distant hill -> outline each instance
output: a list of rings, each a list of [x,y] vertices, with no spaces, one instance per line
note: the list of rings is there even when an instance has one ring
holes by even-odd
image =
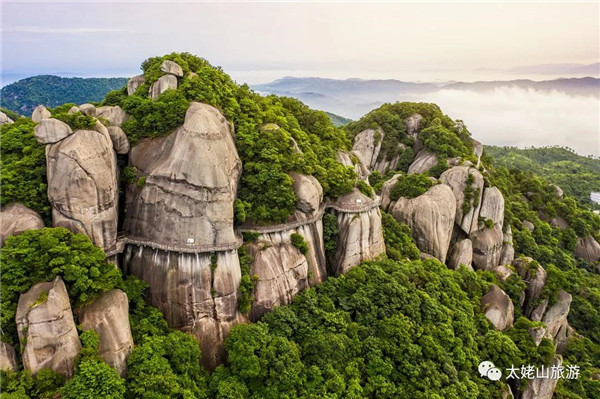
[[[3,107],[23,115],[29,115],[37,105],[42,104],[48,107],[53,107],[70,102],[79,104],[87,102],[94,102],[101,101],[108,92],[122,87],[127,83],[127,78],[68,78],[50,75],[40,75],[17,81],[2,88],[0,92],[1,103]]]
[[[326,112],[326,113],[334,125],[337,127],[345,125],[351,122],[352,120],[353,119],[346,118],[332,113]]]
[[[546,178],[563,189],[564,193],[575,197],[582,203],[591,204],[589,197],[592,191],[600,191],[600,159],[581,156],[569,149],[558,147],[548,147],[521,149],[512,147],[485,146],[486,152],[495,159],[494,165],[530,171]]]

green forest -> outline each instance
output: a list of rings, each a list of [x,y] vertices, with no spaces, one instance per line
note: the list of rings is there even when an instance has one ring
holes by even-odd
[[[401,398],[428,399],[501,398],[507,386],[478,376],[477,364],[491,358],[500,369],[523,364],[550,364],[555,354],[554,344],[545,338],[537,346],[528,331],[534,325],[518,302],[527,285],[516,272],[504,282],[492,271],[451,270],[437,259],[422,259],[408,227],[381,211],[386,254],[298,294],[290,305],[280,306],[256,323],[235,325],[225,345],[228,360],[211,372],[201,367],[199,342],[190,335],[170,328],[161,312],[148,303],[148,285],[135,277],[123,275],[87,237],[61,228],[34,229],[8,238],[0,251],[2,304],[2,340],[22,350],[13,321],[19,296],[35,284],[60,276],[66,284],[73,309],[89,303],[102,294],[117,287],[127,293],[134,348],[127,362],[127,376],[122,378],[98,356],[99,338],[95,332],[79,332],[83,347],[76,361],[75,375],[69,380],[47,369],[34,376],[28,371],[2,372],[1,389],[3,398],[139,398],[143,399],[236,398]],[[435,104],[411,103],[387,104],[358,120],[338,128],[325,112],[313,110],[295,99],[273,96],[262,97],[201,58],[183,52],[147,59],[141,66],[146,80],[131,97],[121,85],[100,102],[104,105],[120,105],[131,117],[122,127],[132,144],[142,139],[165,136],[181,125],[190,102],[199,101],[216,106],[235,127],[235,143],[244,166],[235,207],[236,224],[251,222],[266,224],[286,221],[294,211],[297,199],[288,173],[295,170],[315,177],[331,200],[356,188],[371,195],[371,186],[358,180],[354,169],[336,161],[336,152],[350,149],[353,138],[364,129],[381,127],[387,133],[383,140],[384,155],[401,143],[411,147],[415,139],[407,135],[404,119],[417,112],[425,118],[417,138],[442,160],[430,173],[404,176],[392,190],[392,198],[420,196],[447,167],[446,158],[475,159],[468,129],[444,114]],[[583,372],[578,380],[560,380],[554,395],[559,399],[600,398],[600,381],[593,376],[600,373],[600,277],[597,266],[573,257],[577,237],[593,236],[600,241],[600,219],[579,202],[579,191],[559,183],[565,191],[564,199],[556,196],[552,183],[558,183],[543,165],[541,171],[507,165],[495,159],[493,147],[481,158],[486,187],[497,186],[505,198],[504,225],[512,227],[516,256],[531,256],[550,276],[540,297],[554,303],[561,289],[574,295],[568,322],[578,333],[563,352],[564,365],[578,364]],[[18,201],[38,212],[50,226],[44,147],[33,137],[34,121],[22,117],[16,123],[0,127],[2,146],[2,205]],[[504,331],[497,331],[483,313],[480,300],[493,283],[511,296],[515,307],[515,325]],[[177,90],[167,90],[155,100],[147,98],[148,88],[161,76],[160,65],[165,60],[176,61],[185,72]],[[69,106],[52,109],[52,113],[74,127],[92,123],[81,114],[66,115]],[[324,215],[325,251],[336,251],[331,239],[337,234],[335,216]],[[372,174],[370,181],[376,192],[391,175]],[[571,226],[565,229],[550,226],[548,219],[561,215]],[[293,245],[304,253],[307,244],[301,235],[291,236]],[[241,251],[242,267],[247,269],[251,256]],[[246,269],[242,290],[252,290]],[[413,160],[409,159],[392,172],[405,171]],[[526,219],[536,227],[532,232],[522,222]],[[579,166],[593,174],[592,168],[580,161]]]

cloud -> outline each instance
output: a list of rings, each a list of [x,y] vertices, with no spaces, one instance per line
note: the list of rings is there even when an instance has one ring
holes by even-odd
[[[448,116],[464,120],[473,136],[484,144],[516,146],[520,147],[557,145],[570,147],[582,155],[600,155],[600,111],[597,97],[577,97],[557,92],[545,93],[513,87],[501,87],[492,92],[480,93],[471,91],[443,90],[424,96],[421,101],[436,102]]]
[[[134,30],[117,29],[103,28],[92,28],[88,27],[82,28],[75,27],[71,28],[65,27],[58,27],[26,26],[18,26],[14,27],[9,27],[1,30],[4,32],[36,33],[48,34],[50,33],[73,34],[100,33],[135,33]]]

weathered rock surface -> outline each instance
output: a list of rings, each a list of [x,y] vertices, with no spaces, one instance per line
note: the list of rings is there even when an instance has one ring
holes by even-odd
[[[311,213],[317,211],[320,207],[323,200],[323,190],[320,184],[316,178],[312,176],[291,172],[290,175],[294,182],[293,188],[296,196],[298,199],[297,204],[297,208],[304,213]]]
[[[504,222],[504,198],[500,191],[495,187],[488,187],[484,189],[481,206],[479,214],[479,217],[485,220],[492,220],[494,224],[496,224],[502,227]]]
[[[99,354],[106,363],[116,369],[118,373],[122,376],[126,375],[127,359],[132,350],[134,345],[130,327],[129,319],[128,300],[127,295],[121,290],[114,289],[104,294],[90,304],[78,310],[78,320],[83,330],[93,330],[97,332],[100,340],[99,345]]]
[[[78,112],[80,112],[80,110],[78,106],[73,106],[68,110],[67,114],[74,114]]]
[[[381,209],[387,211],[392,208],[395,203],[390,197],[392,189],[402,175],[403,174],[395,174],[392,178],[383,183],[382,187],[381,196]]]
[[[177,78],[172,75],[163,75],[155,82],[151,86],[149,90],[149,96],[153,99],[157,99],[160,94],[169,89],[177,89]]]
[[[61,278],[57,277],[53,282],[45,282],[36,284],[28,291],[20,296],[16,314],[17,331],[21,342],[25,342],[25,346],[22,356],[23,366],[34,374],[45,367],[70,377],[74,371],[74,360],[81,348],[81,344],[72,315],[68,294]]]
[[[470,139],[472,140],[474,153],[476,155],[477,159],[477,165],[475,166],[479,166],[481,157],[483,154],[484,147],[482,143],[474,139]]]
[[[16,357],[14,348],[10,345],[4,342],[0,342],[0,370],[5,371],[17,371]]]
[[[467,238],[459,241],[455,243],[450,253],[450,257],[448,263],[448,267],[455,270],[459,268],[462,264],[468,269],[473,270],[472,265],[473,253],[473,249],[471,240]]]
[[[514,272],[508,267],[503,265],[499,265],[493,269],[494,273],[499,277],[501,281],[506,281]]]
[[[209,105],[193,102],[186,113],[184,125],[168,136],[139,142],[130,152],[130,162],[138,171],[138,176],[146,179],[144,184],[130,184],[127,193],[127,212],[124,228],[129,239],[167,250],[186,252],[197,252],[236,249],[238,241],[233,229],[233,203],[236,196],[237,183],[241,173],[241,164],[233,139],[229,124],[217,109]]]
[[[38,123],[43,119],[49,118],[51,117],[51,113],[47,110],[45,106],[41,105],[39,105],[33,110],[31,118],[33,122]]]
[[[585,238],[578,238],[576,248],[574,253],[577,258],[583,259],[589,262],[593,263],[600,262],[600,244],[591,236]]]
[[[435,257],[445,263],[452,234],[456,211],[456,201],[451,189],[445,185],[435,185],[422,195],[413,199],[401,198],[394,204],[391,214],[399,221],[405,223],[411,227],[413,236],[418,247],[422,251]]]
[[[42,144],[50,144],[58,142],[64,139],[73,133],[71,127],[67,124],[57,119],[49,118],[41,120],[34,128],[34,134],[38,142]]]
[[[509,224],[503,235],[503,242],[501,254],[499,264],[502,265],[506,265],[511,264],[514,259],[515,253],[513,241],[512,230]]]
[[[503,237],[502,228],[498,225],[496,225],[492,228],[485,228],[481,230],[474,231],[470,236],[473,243],[473,263],[476,269],[483,270],[490,270],[499,265],[503,244]]]
[[[92,104],[86,103],[79,106],[79,111],[85,115],[95,117],[96,115],[96,107]]]
[[[431,153],[424,149],[423,148],[416,156],[413,162],[408,169],[408,173],[411,174],[423,173],[427,172],[438,163],[438,158],[436,154]]]
[[[254,260],[251,267],[250,275],[259,277],[253,293],[254,300],[250,314],[250,320],[255,321],[277,306],[291,303],[294,296],[304,289],[324,281],[327,277],[323,240],[323,232],[322,221],[319,220],[311,224],[303,225],[293,229],[262,234],[247,247]],[[291,234],[299,234],[303,236],[308,246],[308,253],[302,254],[291,242]]]
[[[183,70],[181,66],[174,62],[169,60],[165,60],[161,65],[161,71],[178,77],[183,77]]]
[[[150,302],[161,310],[170,326],[191,333],[199,339],[202,351],[202,364],[212,370],[225,359],[224,342],[232,326],[247,319],[237,311],[238,292],[241,276],[239,261],[236,250],[216,252],[214,256],[209,253],[183,253],[164,251],[146,246],[127,246],[124,262],[128,271],[150,284]]]
[[[87,234],[94,244],[109,252],[116,250],[118,192],[116,158],[110,137],[105,128],[105,133],[88,130],[79,130],[58,143],[46,147],[48,186],[48,197],[52,207],[53,226],[69,228],[72,232]]]
[[[14,121],[8,117],[5,113],[0,111],[0,125],[9,124],[14,123]]]
[[[144,75],[139,75],[133,77],[128,80],[127,85],[127,91],[128,95],[130,95],[134,94],[138,87],[142,85],[145,81]]]
[[[366,166],[361,163],[359,157],[354,153],[349,154],[344,151],[338,151],[336,155],[336,160],[346,167],[350,167],[354,169],[359,179],[363,180],[367,179],[370,173]],[[359,162],[354,163],[350,155],[357,158]]]
[[[512,327],[514,315],[514,306],[509,296],[496,285],[492,284],[489,289],[488,293],[481,298],[481,303],[482,309],[486,317],[494,326],[498,330],[504,330],[507,328]]]
[[[468,234],[478,229],[478,219],[483,191],[484,180],[482,175],[475,169],[465,166],[455,166],[442,173],[440,180],[451,188],[456,199],[456,224],[460,226],[463,231]],[[469,176],[473,176],[471,185],[472,191],[471,199],[467,198],[470,205],[467,212],[463,212],[463,204],[465,201],[465,190]]]
[[[38,213],[30,209],[19,203],[11,203],[1,208],[0,215],[1,228],[0,231],[0,247],[2,247],[7,237],[20,234],[27,230],[32,230],[44,228],[44,223]]]
[[[111,126],[120,126],[130,118],[130,117],[121,107],[117,106],[103,106],[96,109],[96,118],[103,118],[109,121]]]
[[[124,131],[118,126],[108,126],[107,130],[111,139],[114,149],[117,154],[127,154],[130,149],[130,144],[128,139]]]
[[[546,311],[542,320],[546,324],[547,330],[546,335],[555,342],[555,345],[560,343],[565,344],[564,340],[566,339],[566,332],[569,326],[567,319],[569,313],[572,300],[572,296],[566,292],[561,290],[558,294],[556,302],[550,307]],[[556,338],[561,338],[562,335],[562,340]]]
[[[385,133],[380,129],[368,129],[361,132],[354,138],[353,151],[359,159],[363,165],[365,165],[369,170],[373,170],[378,158],[381,148],[381,144],[383,140]]]
[[[337,240],[337,247],[335,257],[331,263],[334,267],[333,274],[338,275],[342,274],[364,261],[372,259],[384,253],[385,249],[380,211],[378,207],[379,201],[378,196],[375,200],[365,196],[356,189],[350,193],[339,198],[334,205],[337,214],[339,234]]]
[[[539,346],[541,342],[546,335],[547,329],[546,327],[532,327],[528,329],[528,332],[531,337],[534,341],[536,346]]]
[[[409,137],[415,138],[417,135],[419,131],[421,122],[423,118],[420,114],[415,113],[405,119],[406,132]]]
[[[560,216],[557,216],[552,219],[551,219],[549,223],[552,227],[556,227],[561,229],[565,229],[569,228],[569,224],[564,218]]]
[[[540,265],[532,264],[533,260],[532,258],[521,256],[513,261],[512,264],[514,266],[515,270],[527,285],[525,292],[524,311],[525,315],[534,321],[541,321],[543,315],[546,309],[548,303],[547,300],[542,302],[533,309],[532,305],[539,297],[547,280],[547,274],[544,268]]]
[[[534,378],[528,382],[523,391],[520,399],[552,399],[554,391],[558,381],[558,379],[546,378]],[[554,360],[551,366],[548,366],[549,370],[553,366],[558,367],[562,365],[562,356],[555,356]]]

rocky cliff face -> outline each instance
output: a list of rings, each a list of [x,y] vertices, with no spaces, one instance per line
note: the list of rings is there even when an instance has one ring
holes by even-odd
[[[440,177],[441,182],[451,188],[456,199],[456,223],[467,235],[478,229],[478,218],[483,192],[483,177],[480,172],[473,168],[466,166],[456,166],[442,173]]]
[[[44,224],[38,213],[18,203],[5,205],[0,212],[0,220],[1,224],[0,235],[0,247],[2,247],[7,237],[19,234],[27,230],[32,230],[44,228]]]
[[[22,354],[23,366],[34,374],[45,367],[70,377],[74,371],[74,360],[81,348],[81,344],[74,321],[67,291],[62,280],[58,277],[52,282],[38,283],[19,298],[16,316],[17,329],[20,341],[24,343],[24,349]]]

